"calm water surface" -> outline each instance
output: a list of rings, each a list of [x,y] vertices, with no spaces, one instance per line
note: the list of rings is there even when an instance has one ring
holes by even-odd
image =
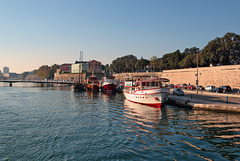
[[[198,111],[166,105],[159,109],[132,103],[124,99],[123,94],[108,95],[100,93],[94,94],[85,92],[81,93],[74,93],[71,87],[38,87],[33,84],[13,84],[13,87],[8,87],[8,85],[0,84],[0,160],[110,160],[193,160],[197,161],[212,160],[216,161],[223,160],[240,160],[240,114],[219,113],[203,111]]]

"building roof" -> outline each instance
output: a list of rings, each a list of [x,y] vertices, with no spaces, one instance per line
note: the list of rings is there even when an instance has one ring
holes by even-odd
[[[86,61],[75,61],[75,64],[84,63],[89,63]]]
[[[59,66],[69,66],[73,65],[69,63],[65,63],[61,65]]]
[[[90,63],[102,63],[100,62],[95,60],[91,60],[91,61],[88,62]]]

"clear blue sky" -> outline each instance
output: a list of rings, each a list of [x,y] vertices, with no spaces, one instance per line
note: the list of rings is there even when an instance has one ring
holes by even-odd
[[[168,1],[156,0],[0,0],[0,71],[5,66],[9,67],[11,72],[15,72],[19,73],[36,69],[42,65],[48,65],[68,63],[74,63],[79,57],[79,52],[83,50],[84,56],[84,60],[90,60],[94,59],[100,61],[104,64],[109,64],[115,59],[130,54],[148,59],[154,56],[161,57],[165,54],[178,50],[182,51],[186,48],[190,48],[195,46],[201,49],[211,40],[223,36],[228,32],[233,32],[240,35],[240,0],[202,0],[198,1],[188,0],[172,0]]]

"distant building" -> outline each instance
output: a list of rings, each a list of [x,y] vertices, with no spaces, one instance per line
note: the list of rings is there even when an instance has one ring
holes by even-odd
[[[5,66],[4,68],[3,66],[3,72],[4,74],[9,73],[9,68]]]
[[[84,61],[76,61],[74,65],[73,63],[72,66],[71,73],[87,73],[88,69],[88,62]]]
[[[3,76],[8,78],[15,79],[19,79],[23,76],[21,74],[13,73],[3,73]]]
[[[93,72],[94,69],[94,72],[98,72],[98,73],[102,72],[101,67],[101,62],[95,61],[97,60],[93,60],[89,62],[88,63],[88,71],[89,73]]]
[[[71,73],[71,68],[72,64],[62,64],[60,67],[60,71],[61,75],[63,73]]]

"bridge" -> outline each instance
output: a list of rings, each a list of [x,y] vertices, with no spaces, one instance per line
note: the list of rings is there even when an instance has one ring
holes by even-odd
[[[43,86],[45,84],[64,84],[71,85],[75,83],[72,81],[64,81],[48,80],[0,80],[0,82],[9,83],[10,88],[11,87],[13,83],[37,83],[41,86]]]

